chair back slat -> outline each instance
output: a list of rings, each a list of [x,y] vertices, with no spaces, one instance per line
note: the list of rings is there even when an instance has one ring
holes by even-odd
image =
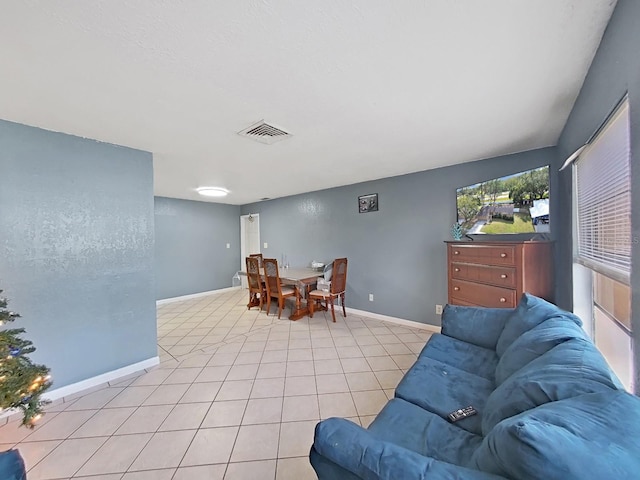
[[[334,260],[333,264],[331,282],[331,294],[338,294],[345,291],[346,287],[347,267],[347,258],[339,258]]]
[[[280,281],[278,268],[278,264],[276,259],[271,259],[263,258],[263,265],[265,276],[265,281],[268,295],[276,295],[280,290]]]
[[[260,253],[256,254],[250,254],[249,257],[256,258],[258,259],[258,262],[259,268],[262,268],[263,259],[263,255]]]
[[[260,272],[258,259],[250,256],[251,257],[246,257],[246,268],[248,281],[250,289],[255,289],[259,290],[261,281],[260,276]]]

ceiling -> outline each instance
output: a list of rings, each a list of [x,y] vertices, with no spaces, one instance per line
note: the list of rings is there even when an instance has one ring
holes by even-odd
[[[325,0],[317,3],[294,0],[48,0],[3,0],[0,21],[0,118],[153,152],[155,195],[204,201],[194,190],[200,186],[222,186],[231,192],[221,203],[241,204],[423,170],[556,144],[615,5],[615,0],[410,0],[399,2],[379,0]],[[262,119],[292,134],[288,139],[267,146],[236,134]]]

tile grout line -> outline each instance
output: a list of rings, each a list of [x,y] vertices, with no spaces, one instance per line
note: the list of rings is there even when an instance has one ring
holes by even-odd
[[[345,379],[350,397],[354,406],[356,417],[362,426],[364,417],[370,417],[359,412],[351,387],[346,379],[343,362],[348,359],[363,358],[368,368],[368,373],[373,373],[379,388],[372,390],[367,389],[362,391],[381,391],[387,399],[387,394],[381,383],[376,373],[380,371],[392,371],[396,369],[374,370],[363,350],[363,345],[358,341],[361,336],[373,336],[378,344],[369,343],[369,345],[380,345],[383,353],[373,354],[374,357],[381,356],[391,359],[398,371],[404,371],[393,356],[411,354],[414,358],[417,354],[415,345],[409,345],[409,343],[420,343],[424,344],[425,340],[418,333],[416,329],[405,327],[391,329],[384,322],[377,320],[368,324],[365,317],[355,316],[355,322],[346,319],[339,328],[335,329],[328,324],[326,319],[323,315],[324,323],[316,322],[303,322],[299,324],[285,320],[281,321],[272,320],[268,325],[259,324],[262,311],[255,315],[247,315],[243,308],[239,308],[239,296],[234,301],[234,296],[230,295],[224,297],[220,296],[216,300],[226,299],[222,301],[210,301],[205,304],[198,302],[185,302],[184,307],[188,310],[195,310],[186,315],[184,310],[164,311],[158,314],[167,317],[157,323],[160,327],[165,327],[172,323],[173,328],[162,335],[159,335],[159,340],[177,329],[182,325],[188,324],[190,326],[181,330],[186,333],[179,338],[184,339],[193,335],[189,335],[197,329],[202,330],[197,332],[200,337],[199,342],[209,336],[214,336],[218,325],[227,333],[221,342],[213,344],[198,344],[189,352],[183,355],[173,355],[163,345],[158,345],[159,349],[166,354],[160,367],[171,371],[161,383],[153,386],[155,387],[145,398],[127,417],[101,445],[78,470],[82,469],[87,462],[94,457],[96,453],[109,439],[114,437],[117,430],[141,409],[143,403],[149,398],[163,385],[165,380],[182,368],[199,368],[198,375],[202,374],[217,353],[236,353],[233,361],[221,382],[218,390],[212,400],[208,401],[209,405],[195,430],[195,434],[191,439],[172,476],[176,475],[181,468],[181,464],[194,441],[197,432],[202,430],[204,422],[209,414],[214,403],[218,400],[221,390],[235,366],[247,365],[247,363],[236,364],[241,353],[252,353],[252,351],[241,352],[247,342],[264,342],[259,351],[261,356],[257,361],[256,373],[252,377],[251,387],[234,440],[229,459],[224,468],[227,473],[230,463],[245,463],[245,461],[239,462],[231,462],[231,456],[236,445],[239,433],[247,414],[249,404],[252,400],[251,396],[256,386],[257,376],[262,365],[267,365],[274,362],[262,363],[270,341],[279,341],[280,335],[273,332],[286,332],[287,337],[286,354],[284,362],[283,390],[286,386],[287,379],[295,378],[300,375],[288,376],[291,362],[303,362],[302,358],[306,358],[306,354],[296,354],[297,361],[292,359],[291,352],[301,349],[309,350],[311,366],[310,374],[314,375],[315,397],[315,406],[321,419],[318,385],[318,367],[321,361],[331,359],[317,359],[312,336],[315,331],[327,333],[317,338],[331,338],[331,348],[335,350],[341,374]],[[174,413],[191,387],[196,384],[195,379],[185,383],[187,388],[176,402],[163,403],[162,405],[172,405],[168,413],[151,434],[149,439],[127,468],[127,472],[137,460],[153,438],[160,430],[169,417]],[[34,466],[39,464],[61,445],[65,440],[71,440],[71,436],[94,417],[103,409],[109,409],[108,404],[120,396],[124,390],[137,385],[130,385],[137,380],[133,378],[106,404],[99,408],[80,425],[55,448],[41,459]],[[387,350],[388,343],[383,344],[370,329],[383,326],[396,338],[398,344],[408,351],[403,352],[399,347],[391,347]],[[270,460],[275,460],[276,464],[275,474],[277,475],[279,470],[279,452],[282,439],[282,424],[303,420],[294,420],[284,421],[284,402],[286,389],[282,391],[282,397],[263,397],[267,398],[281,398],[279,434],[275,458]],[[345,348],[354,346],[358,348],[350,353],[347,351],[346,356],[341,356],[336,345],[336,338],[353,338],[353,345],[345,344]],[[209,357],[208,361],[203,365],[199,365],[195,361],[193,366],[185,365],[190,359],[205,355]],[[228,309],[226,313],[213,321],[208,322],[207,318],[215,312],[220,313],[224,307]],[[238,349],[220,352],[225,346],[238,346]],[[304,339],[309,339],[308,346],[303,342],[295,342]],[[415,334],[415,339],[401,335]],[[360,357],[351,357],[355,352],[360,353]],[[29,438],[27,436],[15,445],[24,442]],[[174,320],[180,316],[184,317],[180,322]],[[191,430],[191,428],[182,428],[178,431]],[[208,312],[208,315],[199,315],[197,314]],[[147,373],[156,369],[146,369]],[[246,462],[259,461],[257,460],[246,460]],[[110,383],[107,388],[114,387]],[[298,458],[294,456],[283,458]],[[297,373],[306,373],[301,370]],[[165,385],[178,385],[173,383]],[[235,335],[230,334],[235,330]],[[290,344],[294,341],[294,347]],[[265,380],[272,378],[267,376]],[[115,409],[120,407],[110,407]],[[65,410],[61,410],[57,415]],[[158,470],[152,468],[148,470]],[[170,432],[175,430],[166,430]],[[212,308],[209,312],[208,308]]]

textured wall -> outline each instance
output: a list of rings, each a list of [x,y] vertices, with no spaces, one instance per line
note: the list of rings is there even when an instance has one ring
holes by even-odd
[[[153,211],[152,159],[149,153],[129,149],[4,121],[0,121],[0,286],[10,300],[10,306],[24,316],[19,323],[27,329],[27,336],[38,347],[32,358],[51,367],[54,380],[54,389],[156,356],[156,326],[153,284]]]
[[[640,41],[640,30],[637,25],[640,18],[640,3],[636,0],[619,0],[575,105],[558,143],[559,163],[585,142],[602,123],[627,91],[629,95],[631,122],[631,148],[632,224],[633,235],[632,244],[632,267],[631,280],[633,295],[632,302],[634,341],[635,346],[640,344],[640,294],[640,207],[640,154],[640,57],[637,52]],[[559,213],[562,229],[558,232],[559,238],[560,263],[557,268],[560,301],[562,306],[570,307],[572,303],[572,277],[571,211],[568,207]],[[561,199],[565,205],[571,205],[571,169],[561,172],[560,179],[563,195]],[[635,347],[635,360],[636,388],[640,390],[640,348]]]
[[[455,219],[455,190],[459,187],[555,162],[555,148],[538,150],[422,172],[242,206],[242,214],[260,213],[261,242],[268,242],[268,249],[262,249],[263,255],[280,259],[284,253],[292,265],[305,265],[314,260],[327,262],[344,255],[349,259],[347,305],[354,308],[421,322],[439,325],[439,317],[435,315],[435,304],[446,304],[447,290],[446,250],[443,241],[451,238],[449,230]],[[379,212],[358,214],[357,196],[370,193],[379,193]],[[374,302],[368,302],[368,293],[374,293]]]
[[[155,197],[155,233],[156,237],[155,250],[156,298],[161,299],[213,290],[231,286],[231,278],[240,267],[240,206]],[[230,249],[226,248],[226,243],[230,243]]]

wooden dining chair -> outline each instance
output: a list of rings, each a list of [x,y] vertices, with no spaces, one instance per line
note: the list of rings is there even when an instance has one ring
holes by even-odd
[[[334,324],[336,321],[334,307],[335,300],[340,298],[343,311],[343,315],[346,319],[345,297],[347,270],[347,258],[339,258],[334,260],[332,270],[331,282],[329,291],[317,290],[313,290],[308,294],[309,312],[310,317],[313,317],[315,307],[321,305],[324,300],[327,311],[330,305]]]
[[[278,302],[278,319],[280,319],[282,310],[283,310],[285,298],[294,296],[296,292],[294,288],[287,287],[282,285],[280,280],[277,260],[273,259],[263,258],[263,265],[265,277],[266,288],[267,314],[269,314],[271,301],[272,298],[277,298]]]
[[[264,282],[261,278],[258,258],[256,258],[251,256],[246,258],[246,268],[249,290],[249,302],[246,307],[249,309],[254,306],[259,306],[260,310],[262,310],[263,302],[266,297],[266,291]]]

